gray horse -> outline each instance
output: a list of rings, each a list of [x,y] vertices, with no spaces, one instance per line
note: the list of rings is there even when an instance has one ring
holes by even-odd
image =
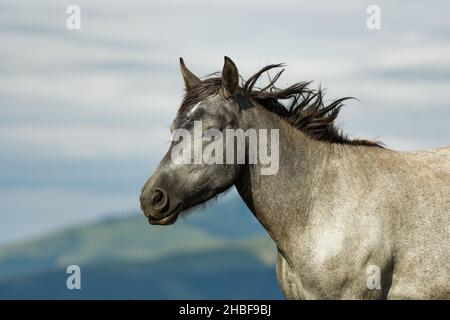
[[[141,208],[151,224],[166,225],[174,223],[181,213],[212,198],[235,185],[243,200],[275,242],[278,250],[276,274],[283,292],[288,299],[427,299],[450,298],[450,147],[418,152],[401,152],[390,150],[373,141],[348,139],[336,129],[334,122],[345,99],[339,99],[327,105],[323,103],[321,90],[308,89],[310,83],[298,83],[284,89],[274,86],[282,71],[276,74],[265,87],[258,89],[255,85],[260,76],[281,65],[268,65],[240,85],[237,67],[227,56],[222,72],[202,81],[188,70],[180,58],[180,63],[186,90],[186,94],[171,128],[172,134],[180,130],[193,134],[195,121],[201,121],[203,135],[208,129],[224,135],[230,134],[228,129],[278,129],[279,141],[267,141],[267,147],[278,147],[279,169],[276,174],[264,175],[260,173],[266,163],[249,163],[249,136],[245,136],[245,161],[231,163],[175,162],[173,149],[180,145],[175,140],[153,175],[142,188]],[[202,137],[201,145],[206,148],[213,140]]]

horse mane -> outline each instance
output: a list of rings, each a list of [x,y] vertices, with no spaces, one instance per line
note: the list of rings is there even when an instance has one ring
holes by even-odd
[[[283,89],[277,87],[276,83],[285,69],[280,70],[272,79],[268,72],[273,69],[282,67],[284,64],[272,64],[264,67],[257,72],[245,81],[241,79],[240,93],[250,99],[256,102],[266,109],[280,116],[297,129],[305,133],[309,136],[317,140],[327,141],[331,143],[383,147],[379,142],[359,139],[351,139],[344,135],[339,128],[335,125],[335,121],[338,116],[344,101],[353,98],[347,97],[337,99],[326,105],[323,100],[324,94],[323,90],[319,87],[318,89],[309,89],[310,82],[300,82]],[[187,91],[178,112],[179,114],[185,111],[191,106],[219,92],[222,84],[220,73],[214,73],[213,77],[205,79]],[[269,80],[268,84],[263,87],[256,87],[256,83],[264,73],[268,74]],[[287,103],[283,104],[282,101]]]

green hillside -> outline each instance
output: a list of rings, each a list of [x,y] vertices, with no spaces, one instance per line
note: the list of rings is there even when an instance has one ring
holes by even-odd
[[[58,298],[62,299],[83,298],[89,299],[96,298],[110,299],[123,298],[151,299],[214,298],[218,299],[239,298],[281,298],[275,279],[274,264],[275,249],[272,242],[241,202],[232,199],[215,204],[200,212],[196,212],[168,227],[150,226],[140,213],[132,214],[125,218],[104,220],[96,223],[57,232],[35,240],[0,248],[0,299],[23,298]],[[79,265],[82,270],[82,291],[69,291],[65,285],[66,277],[65,268],[71,264]]]

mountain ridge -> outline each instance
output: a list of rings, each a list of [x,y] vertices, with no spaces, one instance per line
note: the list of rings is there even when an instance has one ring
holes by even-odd
[[[175,225],[166,227],[150,226],[141,213],[111,218],[54,232],[36,239],[0,248],[0,299],[47,298],[69,299],[112,299],[129,297],[138,299],[193,298],[205,299],[209,297],[224,298],[279,298],[274,269],[275,245],[241,201],[232,198],[212,205],[200,211],[191,213],[187,218],[180,219]],[[87,285],[82,293],[70,293],[65,286],[66,267],[72,264],[79,265],[82,270],[83,280]],[[231,282],[243,292],[249,292],[248,296],[239,295],[230,288]],[[202,284],[202,274],[210,285]],[[267,289],[262,291],[255,288],[266,285]],[[173,264],[180,268],[173,270]],[[121,282],[125,287],[120,291]]]

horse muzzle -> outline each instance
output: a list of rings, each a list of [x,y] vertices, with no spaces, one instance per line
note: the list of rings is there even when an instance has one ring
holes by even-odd
[[[144,188],[141,194],[140,199],[141,208],[145,215],[148,219],[150,224],[157,225],[167,225],[171,224],[175,222],[178,216],[180,211],[179,209],[180,205],[172,205],[172,204],[167,191],[165,189],[157,187],[151,190]]]

